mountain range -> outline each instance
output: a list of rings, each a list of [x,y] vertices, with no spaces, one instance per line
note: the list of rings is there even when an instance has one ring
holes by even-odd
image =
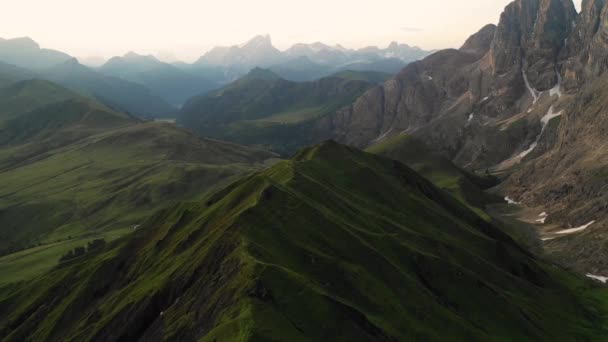
[[[506,6],[497,25],[487,24],[457,48],[427,53],[405,45],[352,50],[320,43],[296,45],[284,52],[273,47],[269,36],[259,36],[240,46],[214,48],[194,64],[168,63],[133,53],[111,59],[99,68],[85,67],[69,56],[41,48],[27,39],[0,42],[0,293],[0,341],[604,341],[608,335],[608,253],[606,232],[608,200],[608,152],[604,143],[608,129],[608,1],[584,0],[579,14],[571,0],[515,0]],[[394,64],[400,71],[386,73],[378,67]],[[176,117],[175,123],[146,119]],[[10,50],[21,45],[20,56]]]
[[[504,180],[500,187],[514,201],[548,217],[527,219],[539,229],[553,255],[563,261],[571,253],[581,257],[564,262],[582,272],[607,272],[606,252],[597,236],[601,235],[607,221],[603,215],[608,199],[603,192],[606,163],[602,146],[606,53],[608,42],[608,5],[603,0],[583,1],[581,13],[577,13],[572,1],[550,0],[517,0],[507,6],[497,25],[487,25],[473,35],[458,49],[442,50],[406,66],[394,77],[369,89],[350,104],[309,118],[304,125],[294,126],[285,121],[276,125],[281,128],[265,131],[262,139],[247,140],[247,134],[258,134],[249,124],[242,132],[229,125],[235,134],[220,133],[223,138],[251,144],[259,143],[280,153],[289,154],[304,145],[330,139],[360,148],[369,148],[388,140],[399,142],[398,135],[412,136],[460,167],[473,171],[495,173]],[[206,120],[207,112],[196,108],[195,100],[178,117],[199,133],[222,132],[222,128],[204,131],[194,122]],[[240,121],[250,123],[260,119],[243,108],[227,106],[219,111],[224,119],[240,115]],[[208,98],[215,103],[229,100],[226,93],[218,92]],[[302,53],[323,47],[295,46]],[[577,234],[555,234],[574,228]],[[269,137],[278,142],[268,145]],[[276,146],[290,148],[277,151]],[[580,248],[592,244],[596,248]],[[200,108],[209,108],[203,101]]]
[[[374,71],[394,74],[408,63],[427,56],[431,52],[404,44],[392,43],[385,49],[374,47],[368,47],[356,50],[352,49],[347,49],[339,45],[331,46],[318,42],[310,44],[296,44],[284,51],[279,50],[273,46],[270,36],[264,36],[260,35],[253,38],[244,44],[227,47],[216,47],[205,54],[191,66],[196,70],[204,70],[220,68],[224,71],[225,81],[232,81],[244,75],[253,67],[258,67],[271,69],[282,77],[294,81],[311,81],[343,70]]]
[[[458,50],[444,50],[407,66],[393,79],[368,91],[351,105],[324,119],[318,126],[339,141],[363,148],[395,135],[408,134],[420,139],[461,166],[473,170],[492,170],[505,176],[503,191],[540,214],[548,216],[539,227],[548,246],[562,260],[568,259],[563,255],[578,255],[565,262],[583,272],[606,272],[606,248],[599,246],[606,223],[604,213],[608,199],[602,190],[606,183],[603,171],[607,164],[602,156],[605,152],[602,143],[604,131],[606,88],[605,72],[608,41],[608,4],[602,0],[583,0],[581,13],[577,13],[571,0],[516,0],[506,7],[497,26],[488,25],[474,35]],[[555,232],[586,226],[592,228],[566,236]]]
[[[332,47],[319,43],[309,45],[298,44],[282,53],[273,47],[269,36],[258,36],[239,46],[213,48],[194,64],[178,63],[165,63],[152,56],[139,55],[133,52],[112,58],[101,65],[92,67],[85,66],[69,55],[59,51],[41,48],[36,42],[29,38],[0,39],[0,62],[24,69],[29,78],[44,78],[68,87],[98,100],[115,109],[127,111],[144,118],[170,118],[188,99],[217,89],[243,76],[256,67],[269,67],[286,79],[297,81],[312,81],[340,71],[353,70],[395,73],[408,62],[425,56],[429,52],[393,42],[387,49],[369,48],[358,50],[349,50],[338,46]]]

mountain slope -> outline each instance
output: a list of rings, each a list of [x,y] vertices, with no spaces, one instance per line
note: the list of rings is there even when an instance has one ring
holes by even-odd
[[[78,96],[74,92],[70,91],[63,87],[48,81],[32,79],[16,82],[6,87],[0,89],[0,123],[6,120],[31,111],[38,108],[54,103],[61,102]]]
[[[261,167],[266,160],[276,158],[272,153],[209,139],[202,139],[166,123],[143,123],[123,113],[116,112],[99,103],[48,82],[33,80],[0,91],[0,101],[10,112],[0,112],[0,210],[0,255],[39,245],[60,255],[77,238],[102,235],[118,229],[122,235],[127,228],[139,222],[152,212],[176,201],[199,196],[237,175]],[[0,271],[14,265],[9,257],[0,259]],[[9,281],[13,275],[3,272],[4,276],[0,283]],[[17,280],[22,272],[17,270]]]
[[[116,109],[130,112],[137,116],[146,118],[165,117],[169,117],[174,114],[175,109],[144,86],[117,78],[103,75],[93,70],[82,65],[75,59],[71,59],[64,63],[52,67],[41,72],[44,78],[67,87],[76,91],[92,97],[109,106]]]
[[[311,82],[298,83],[285,80],[269,70],[257,68],[244,77],[219,90],[192,99],[182,109],[178,115],[178,123],[202,135],[253,145],[260,145],[281,153],[292,153],[298,148],[309,143],[314,142],[316,138],[310,130],[311,122],[349,103],[371,86],[368,82],[356,79],[352,80],[339,77],[330,77]]]
[[[549,216],[534,220],[549,250],[558,254],[560,259],[582,272],[607,275],[605,232],[608,222],[604,214],[608,201],[605,190],[606,149],[603,142],[606,130],[606,76],[608,52],[608,3],[604,0],[583,0],[581,12],[576,14],[572,0],[515,0],[506,7],[497,26],[488,25],[472,36],[457,50],[443,50],[406,67],[394,78],[368,91],[350,106],[332,115],[324,117],[314,130],[354,146],[367,147],[404,132],[417,138],[461,167],[473,170],[493,170],[508,179],[500,190],[540,215]]]
[[[41,49],[39,45],[30,38],[24,37],[25,38],[5,39],[0,39],[0,60],[6,63],[21,67],[22,68],[36,70],[42,70],[67,61],[73,57],[59,51],[47,49]]]
[[[438,153],[433,151],[422,142],[411,136],[402,134],[387,139],[368,148],[368,152],[384,156],[401,162],[419,173],[430,181],[436,186],[448,192],[454,197],[483,217],[489,219],[484,211],[487,204],[498,202],[503,200],[483,191],[498,184],[499,180],[488,175],[483,177],[472,174],[458,167],[452,162]]]
[[[152,56],[144,56],[133,53],[129,53],[122,57],[114,57],[107,62],[99,69],[102,73],[146,86],[149,89],[174,106],[178,107],[182,105],[190,98],[196,95],[203,94],[220,86],[201,77],[193,75],[167,63],[164,63]]]
[[[21,68],[8,63],[0,62],[0,88],[8,86],[19,81],[21,81],[34,78],[33,73],[26,69]]]
[[[597,302],[584,309],[588,290],[578,280],[533,258],[510,239],[402,164],[328,142],[299,152],[294,159],[240,180],[201,203],[181,204],[152,216],[130,237],[91,251],[82,257],[63,263],[40,280],[0,290],[0,336],[10,342],[61,338],[65,340],[134,340],[231,341],[288,340],[293,341],[490,340],[589,339],[602,337],[603,317]]]
[[[358,146],[367,146],[378,137],[395,135],[403,131],[418,137],[459,164],[477,168],[492,167],[527,150],[541,130],[541,119],[558,99],[561,77],[557,71],[560,52],[571,32],[577,15],[571,1],[551,0],[516,0],[505,8],[498,26],[488,25],[475,34],[458,50],[444,50],[407,66],[393,79],[381,86],[371,90],[350,107],[330,119],[340,126],[337,139]]]

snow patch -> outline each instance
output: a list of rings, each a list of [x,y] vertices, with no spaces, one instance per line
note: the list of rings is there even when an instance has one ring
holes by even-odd
[[[392,128],[390,129],[386,132],[382,134],[377,138],[373,141],[376,142],[383,140],[393,129]]]
[[[520,153],[519,157],[523,159],[526,156],[530,153],[537,147],[538,143],[538,139],[537,137],[537,141],[533,142],[529,148],[521,153]]]
[[[536,222],[538,222],[542,224],[545,224],[546,219],[548,218],[548,214],[545,212],[544,212],[539,215],[539,219],[536,220]]]
[[[432,81],[433,79],[433,77],[429,76],[427,76],[429,81]]]
[[[608,277],[601,276],[590,274],[589,273],[585,275],[588,276],[586,277],[596,280],[605,284],[608,282]]]
[[[529,81],[524,69],[522,67],[522,73],[526,87],[530,93],[533,98],[533,106],[538,101],[539,97],[539,92],[533,88],[529,82]]]
[[[519,158],[523,158],[533,151],[537,146],[539,141],[543,134],[549,122],[550,121],[554,118],[559,116],[562,115],[563,111],[558,112],[554,114],[554,108],[555,107],[551,106],[546,114],[541,118],[541,122],[542,128],[534,143],[532,143],[530,147],[526,150],[521,153],[520,152]]]
[[[549,91],[550,96],[552,96],[557,95],[560,99],[562,96],[561,86],[562,80],[561,76],[559,72],[556,72],[558,80],[557,84],[551,89]]]
[[[559,231],[554,234],[559,234],[561,235],[574,233],[579,232],[585,230],[590,226],[595,223],[595,221],[591,221],[585,225],[575,228],[568,229]]]
[[[554,238],[543,238],[540,240],[544,241],[548,241],[556,239]]]
[[[510,196],[506,196],[504,199],[508,204],[513,205],[519,205],[520,203],[521,202],[517,202],[509,197]]]
[[[474,117],[474,113],[470,113],[468,119],[469,120],[466,122],[471,122],[472,121]]]

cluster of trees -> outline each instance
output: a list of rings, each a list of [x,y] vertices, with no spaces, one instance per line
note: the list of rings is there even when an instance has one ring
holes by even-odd
[[[87,247],[77,247],[69,251],[60,258],[59,262],[62,262],[74,259],[94,250],[100,248],[105,247],[106,243],[105,239],[101,238],[102,239],[96,239],[92,241],[88,242]]]

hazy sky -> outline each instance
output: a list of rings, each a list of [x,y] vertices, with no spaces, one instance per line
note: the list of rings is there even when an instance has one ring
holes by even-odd
[[[142,53],[162,54],[167,58],[172,55],[187,61],[195,59],[213,46],[239,44],[257,34],[270,34],[276,47],[284,49],[297,42],[308,43],[318,41],[354,48],[370,45],[384,46],[394,40],[431,49],[457,47],[471,34],[487,23],[497,23],[502,9],[512,0],[252,0],[52,0],[6,0],[0,13],[0,37],[7,38],[29,36],[45,47],[62,50],[76,56],[104,56],[121,55],[130,50]]]

